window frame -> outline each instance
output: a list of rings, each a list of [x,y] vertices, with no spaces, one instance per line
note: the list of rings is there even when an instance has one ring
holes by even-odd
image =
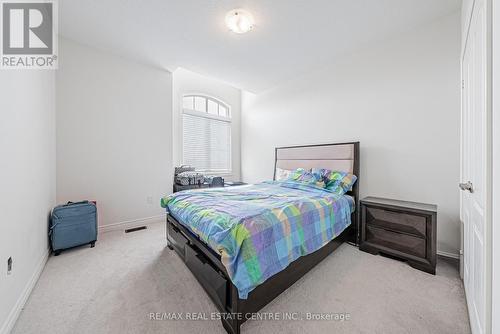
[[[182,97],[181,102],[182,108],[181,106],[182,112],[187,111],[185,110],[210,116],[207,118],[212,118],[222,120],[228,120],[229,122],[232,120],[231,109],[229,105],[221,100],[211,96],[202,94],[183,94]],[[184,99],[189,97],[193,97],[194,98],[199,97],[205,99],[205,112],[199,111],[194,108],[194,101],[193,104],[193,108],[184,108]],[[228,116],[223,116],[212,114],[208,112],[208,101],[215,102],[218,106],[222,106],[226,108]]]
[[[184,160],[185,156],[184,147],[184,137],[183,133],[184,129],[184,120],[183,115],[185,114],[197,117],[201,117],[215,120],[225,122],[229,124],[229,169],[220,170],[200,169],[195,170],[206,173],[210,175],[218,175],[231,176],[233,172],[232,167],[233,167],[232,154],[232,115],[231,106],[222,100],[203,93],[188,93],[186,94],[182,94],[180,99],[181,113],[180,121],[181,125],[180,133],[181,141],[180,140],[181,145],[180,150],[181,164],[186,164]],[[218,114],[220,106],[222,106],[226,108],[228,116],[223,116],[212,114],[208,112],[208,101],[215,102],[218,106]],[[195,105],[194,98],[199,97],[205,99],[205,111],[199,111],[194,109]],[[193,108],[184,108],[184,99],[188,97],[193,97]]]

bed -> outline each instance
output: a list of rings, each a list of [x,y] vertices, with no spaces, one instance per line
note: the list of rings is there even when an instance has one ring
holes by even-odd
[[[359,178],[349,193],[332,195],[311,187],[276,181],[276,169],[292,170],[298,168],[324,168],[352,173],[359,177],[359,142],[345,143],[283,147],[275,148],[274,180],[256,185],[182,192],[169,197],[167,207],[167,246],[178,254],[195,276],[220,311],[222,324],[228,333],[240,333],[240,327],[251,314],[258,311],[290,286],[344,242],[358,244],[358,222]]]

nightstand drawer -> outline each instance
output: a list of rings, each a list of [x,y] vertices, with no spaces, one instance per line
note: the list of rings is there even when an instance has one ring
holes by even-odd
[[[375,245],[381,246],[419,257],[424,258],[426,257],[426,240],[422,238],[417,237],[406,234],[394,232],[373,226],[367,225],[366,230],[365,241]]]
[[[427,222],[426,217],[419,215],[397,211],[389,210],[370,206],[366,206],[366,224],[372,225],[396,232],[400,232],[424,238],[426,237],[426,228]]]

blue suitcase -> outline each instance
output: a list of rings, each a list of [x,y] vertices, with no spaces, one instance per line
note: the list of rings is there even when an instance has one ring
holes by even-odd
[[[81,245],[90,244],[93,248],[97,239],[97,209],[94,203],[86,201],[72,203],[71,201],[64,205],[57,206],[52,210],[49,234],[52,248],[56,256],[59,255],[62,250]]]

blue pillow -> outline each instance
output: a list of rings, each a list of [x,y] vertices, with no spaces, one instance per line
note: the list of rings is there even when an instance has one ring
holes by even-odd
[[[325,183],[322,177],[318,177],[318,175],[310,172],[302,168],[298,168],[292,172],[288,178],[288,180],[314,185],[318,187],[324,188],[325,187]]]
[[[326,169],[321,169],[315,168],[310,172],[318,178],[319,177],[323,180],[325,184],[325,188],[328,190],[342,195],[351,190],[353,186],[357,179],[357,177],[350,173],[338,171],[333,171]]]

